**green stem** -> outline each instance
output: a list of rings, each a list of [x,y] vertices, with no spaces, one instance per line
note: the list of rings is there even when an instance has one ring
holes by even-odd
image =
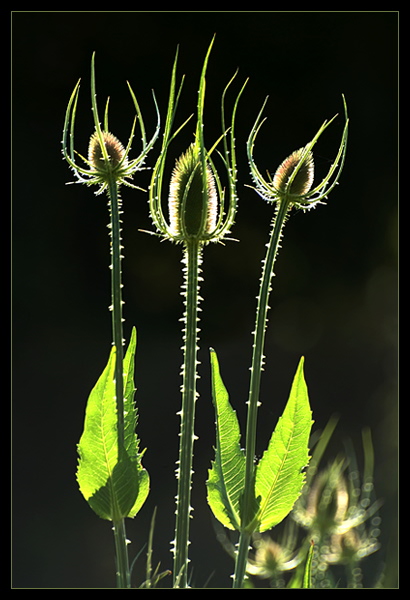
[[[116,556],[116,573],[117,589],[131,589],[127,542],[125,528],[125,521],[123,518],[113,522]]]
[[[117,408],[118,453],[120,457],[124,443],[124,401],[123,378],[123,347],[122,302],[121,257],[120,197],[118,185],[115,179],[111,179],[108,188],[110,214],[111,240],[111,263],[112,327],[113,343],[116,349],[115,381]],[[117,588],[130,588],[130,574],[125,526],[125,520],[122,518],[113,522],[114,530],[116,557],[117,579]]]
[[[123,338],[122,315],[122,293],[121,270],[121,257],[120,208],[120,200],[119,196],[118,185],[115,180],[111,180],[108,189],[110,203],[111,251],[111,263],[112,327],[113,343],[116,349],[115,377],[117,406],[118,414],[118,438],[119,448],[124,444],[124,409],[123,386]]]
[[[247,562],[248,555],[249,551],[249,547],[251,535],[244,530],[241,532],[240,536],[238,549],[236,557],[235,570],[233,584],[233,589],[238,589],[243,588],[243,583],[245,578]]]
[[[199,269],[201,261],[201,244],[196,239],[185,243],[185,295],[186,299],[184,347],[184,358],[182,396],[181,425],[178,476],[178,485],[175,534],[174,575],[174,586],[186,589],[188,581],[188,558],[190,507],[194,435],[195,404],[197,395],[196,389],[197,369],[197,322],[199,294],[198,293]]]
[[[273,274],[273,270],[290,204],[288,198],[283,198],[277,205],[275,216],[272,225],[272,231],[269,242],[266,257],[264,261],[258,300],[254,338],[248,406],[246,437],[246,455],[245,478],[242,524],[234,578],[234,588],[241,588],[243,584],[249,547],[249,537],[253,530],[254,512],[254,480],[257,420],[257,411],[259,402],[261,373],[263,369],[265,335],[266,331],[269,295],[271,291],[271,281]]]

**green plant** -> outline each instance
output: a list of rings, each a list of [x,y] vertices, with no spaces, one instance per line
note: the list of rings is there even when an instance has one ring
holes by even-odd
[[[135,516],[147,497],[149,488],[149,477],[141,462],[142,454],[139,450],[139,441],[135,433],[137,415],[134,403],[134,367],[136,344],[136,333],[134,328],[125,359],[123,355],[123,334],[121,264],[120,188],[122,184],[134,187],[128,180],[141,168],[159,133],[159,116],[156,130],[151,140],[147,143],[143,119],[135,95],[129,85],[136,113],[129,140],[126,148],[108,130],[108,100],[106,105],[103,130],[100,124],[96,99],[95,72],[95,58],[93,54],[91,68],[91,99],[95,130],[90,139],[88,158],[78,155],[89,169],[78,165],[74,155],[74,129],[79,90],[79,81],[75,87],[68,104],[64,123],[62,147],[64,157],[73,170],[78,182],[88,185],[98,185],[97,195],[107,191],[110,217],[111,255],[111,291],[112,335],[113,345],[107,365],[90,395],[87,405],[83,432],[78,447],[79,459],[77,478],[80,490],[92,509],[102,518],[113,522],[117,569],[117,587],[130,588],[130,572],[124,518]],[[143,146],[141,154],[133,161],[128,159],[137,119],[140,127]]]
[[[312,148],[331,121],[324,123],[312,140],[303,148],[295,152],[280,165],[272,179],[266,180],[262,177],[254,161],[253,153],[256,136],[262,124],[261,117],[264,106],[259,114],[250,134],[247,145],[248,157],[251,173],[258,193],[265,199],[277,203],[266,257],[264,261],[257,307],[249,394],[245,453],[241,451],[239,444],[239,426],[224,419],[229,408],[220,409],[220,404],[228,402],[215,359],[213,361],[214,399],[217,409],[217,450],[216,459],[208,482],[210,506],[225,526],[234,528],[240,532],[240,538],[234,578],[234,588],[242,588],[244,579],[250,540],[254,531],[264,531],[273,527],[289,514],[303,487],[304,477],[301,471],[308,463],[308,446],[311,424],[310,409],[307,390],[303,375],[303,360],[300,362],[287,406],[273,434],[268,449],[259,463],[255,465],[255,454],[257,430],[257,410],[259,405],[260,383],[264,360],[263,356],[269,297],[274,266],[286,221],[292,208],[307,210],[321,202],[335,186],[342,171],[346,149],[348,123],[345,103],[346,123],[338,153],[326,176],[319,185],[312,189],[314,172]],[[231,411],[230,421],[236,421]]]
[[[174,65],[165,130],[161,152],[153,171],[150,189],[150,212],[158,233],[165,238],[183,246],[183,294],[185,298],[184,329],[184,347],[180,445],[177,476],[178,484],[174,549],[174,586],[186,588],[188,581],[188,555],[193,446],[195,437],[194,433],[197,370],[199,287],[203,249],[206,244],[220,241],[229,233],[235,217],[237,201],[236,192],[236,164],[234,131],[236,111],[242,88],[235,101],[229,132],[225,125],[225,94],[232,80],[227,84],[222,97],[222,137],[207,151],[204,141],[203,118],[207,64],[212,47],[212,42],[206,55],[199,84],[197,118],[194,141],[176,162],[169,187],[169,223],[164,215],[161,203],[164,169],[170,143],[173,139],[172,128],[177,102],[175,82],[176,72],[176,59]],[[225,207],[225,194],[212,155],[221,139],[224,149],[221,157],[228,179],[228,208]],[[226,139],[228,134],[230,139],[229,148]]]
[[[344,98],[345,125],[337,154],[324,179],[314,186],[313,147],[333,120],[325,121],[308,145],[290,154],[272,176],[263,177],[254,159],[255,141],[264,121],[265,101],[250,132],[246,147],[253,187],[259,195],[275,207],[257,301],[244,449],[240,445],[240,426],[223,381],[216,350],[210,349],[212,394],[216,418],[215,458],[211,465],[207,483],[207,496],[210,509],[223,528],[236,531],[239,538],[238,547],[227,546],[235,562],[233,588],[250,587],[249,575],[269,577],[271,573],[295,570],[289,587],[313,588],[315,555],[322,550],[322,535],[317,536],[311,527],[298,553],[292,539],[283,547],[261,535],[278,525],[291,513],[303,528],[308,521],[302,505],[312,488],[312,465],[317,466],[329,438],[329,428],[318,443],[308,470],[312,415],[304,373],[304,356],[299,361],[286,405],[261,459],[256,463],[257,417],[260,401],[260,388],[272,277],[285,226],[293,210],[307,211],[323,202],[338,183],[344,164],[347,144],[348,119]],[[111,241],[112,347],[107,364],[88,400],[82,436],[78,445],[79,458],[77,477],[80,490],[92,509],[102,518],[114,522],[118,588],[131,588],[131,575],[125,531],[125,517],[135,517],[149,494],[149,475],[142,465],[143,452],[135,432],[137,413],[134,401],[134,367],[136,348],[136,331],[133,327],[127,351],[123,352],[123,331],[121,263],[121,184],[140,189],[129,181],[141,168],[159,136],[160,120],[156,99],[157,125],[151,140],[147,141],[142,115],[134,93],[128,84],[136,114],[127,146],[123,146],[108,130],[108,100],[101,128],[96,100],[94,55],[91,64],[91,99],[95,130],[90,139],[88,159],[74,151],[74,127],[79,94],[79,82],[75,87],[68,104],[63,129],[63,155],[80,183],[98,186],[97,195],[106,192],[108,196]],[[239,103],[247,82],[243,84],[234,98],[230,118],[226,118],[226,99],[237,74],[228,82],[221,95],[221,133],[208,147],[204,137],[204,111],[207,68],[213,44],[212,40],[206,53],[199,81],[194,135],[185,152],[177,159],[167,188],[168,214],[164,208],[163,195],[166,166],[174,140],[190,121],[191,116],[176,128],[174,124],[184,79],[177,85],[178,51],[174,59],[161,148],[153,167],[149,191],[149,210],[156,232],[148,232],[182,246],[184,314],[183,319],[183,355],[181,420],[174,547],[173,588],[188,588],[192,473],[195,435],[195,404],[197,399],[199,290],[204,246],[228,238],[236,216],[238,204],[235,128]],[[152,568],[154,513],[148,544],[146,579],[139,587],[152,588],[169,572]],[[129,160],[137,120],[141,132],[142,150],[137,159]],[[321,480],[323,488],[341,484],[340,464]],[[227,187],[222,182],[218,160],[227,180]],[[255,557],[249,555],[251,544],[258,548]],[[78,166],[76,154],[85,165]],[[358,516],[352,528],[361,524]]]

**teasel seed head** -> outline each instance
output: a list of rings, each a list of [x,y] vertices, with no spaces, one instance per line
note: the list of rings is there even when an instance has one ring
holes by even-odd
[[[263,198],[269,202],[281,203],[285,202],[290,208],[295,207],[304,211],[310,210],[319,204],[323,204],[337,184],[343,169],[346,154],[349,122],[346,102],[343,96],[345,120],[342,136],[336,156],[331,163],[328,171],[319,184],[314,185],[314,164],[312,150],[322,134],[336,117],[324,122],[310,142],[305,146],[294,152],[286,159],[282,163],[273,175],[265,179],[256,164],[253,156],[256,137],[264,121],[262,114],[267,101],[266,99],[252,129],[247,142],[247,155],[255,191]]]
[[[278,192],[287,193],[293,195],[302,195],[308,193],[312,186],[314,178],[314,164],[312,152],[305,152],[305,148],[300,148],[294,152],[282,162],[276,171],[273,180],[273,186]],[[297,167],[299,169],[291,182],[290,180]]]
[[[203,165],[196,145],[192,144],[188,149],[176,162],[171,179],[169,193],[169,206],[170,228],[171,235],[175,237],[190,238],[200,240],[204,240],[216,229],[218,213],[218,196],[214,176],[210,166],[206,164],[206,177],[203,177]],[[206,185],[206,195],[203,190]]]
[[[127,161],[125,148],[121,142],[112,134],[106,131],[102,131],[102,136],[106,151],[109,159],[110,165],[107,167],[104,157],[99,137],[97,131],[92,135],[90,139],[88,151],[88,160],[95,169],[101,171],[107,171],[107,168],[113,170],[120,164],[126,166]]]
[[[67,106],[63,128],[62,149],[63,156],[74,173],[76,178],[76,183],[82,183],[89,186],[98,184],[99,188],[95,193],[99,195],[115,182],[116,186],[124,185],[136,189],[142,189],[129,182],[138,171],[142,170],[147,155],[157,140],[160,130],[160,116],[154,94],[154,101],[157,114],[157,124],[155,132],[150,141],[147,140],[143,118],[136,97],[129,83],[128,86],[136,112],[126,148],[122,144],[114,135],[109,132],[108,117],[109,98],[107,99],[102,128],[97,105],[97,99],[95,79],[95,52],[91,61],[91,100],[95,131],[89,140],[88,158],[86,158],[75,149],[74,138],[75,123],[79,91],[80,81],[78,81],[72,93]],[[129,160],[129,155],[134,137],[137,123],[141,132],[142,150],[137,158]],[[76,162],[76,155],[81,159],[81,163]]]

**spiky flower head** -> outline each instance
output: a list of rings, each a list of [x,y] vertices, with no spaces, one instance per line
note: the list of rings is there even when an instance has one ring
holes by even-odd
[[[204,192],[203,185],[204,181],[202,164],[196,147],[193,143],[188,149],[176,162],[171,178],[169,194],[169,207],[170,231],[176,239],[180,235],[206,241],[207,236],[215,230],[217,222],[218,208],[218,196],[216,188],[215,178],[209,164],[206,165],[206,188]]]
[[[267,180],[262,176],[254,160],[253,154],[256,137],[264,120],[260,120],[266,101],[263,106],[250,133],[247,144],[247,152],[250,169],[257,193],[269,202],[279,202],[284,201],[291,206],[307,210],[315,206],[327,197],[337,183],[343,168],[346,151],[348,127],[347,107],[343,97],[345,117],[345,124],[340,145],[336,157],[327,174],[318,186],[313,186],[314,176],[314,165],[312,149],[321,135],[334,119],[324,122],[312,140],[306,146],[295,151],[287,158],[281,164],[272,178],[269,174]]]
[[[147,142],[144,123],[140,109],[132,88],[127,84],[136,110],[136,116],[133,123],[128,143],[126,147],[109,131],[108,122],[108,99],[106,106],[104,118],[104,128],[101,127],[96,100],[95,77],[95,57],[93,53],[91,65],[91,87],[92,107],[95,129],[89,140],[88,158],[84,157],[74,149],[74,131],[76,112],[79,93],[79,82],[77,83],[71,96],[67,107],[63,131],[62,150],[64,158],[74,172],[78,183],[100,186],[96,193],[99,194],[103,191],[112,183],[140,189],[129,182],[136,172],[142,169],[146,156],[153,146],[159,134],[160,126],[160,119],[157,105],[154,95],[154,101],[157,112],[157,125],[154,134],[149,142]],[[137,119],[141,130],[142,150],[139,156],[132,160],[128,158],[133,138]],[[75,153],[79,156],[88,168],[78,165],[75,159]]]
[[[186,123],[172,133],[172,128],[180,92],[176,92],[176,77],[177,55],[174,62],[162,149],[152,173],[150,192],[150,214],[159,235],[178,243],[184,244],[193,241],[203,244],[220,241],[229,233],[235,217],[237,204],[236,185],[236,156],[234,130],[237,106],[246,82],[237,96],[233,107],[230,127],[225,126],[225,95],[235,76],[228,83],[222,95],[221,110],[222,134],[210,149],[205,148],[203,116],[205,93],[205,76],[209,57],[213,43],[212,40],[205,58],[199,83],[197,120],[195,131],[195,140],[176,161],[169,186],[168,206],[169,220],[164,216],[161,199],[165,164],[171,142]],[[213,160],[213,154],[220,141],[223,145],[223,151],[219,152],[228,181],[228,186],[223,186]]]
[[[113,171],[121,165],[126,168],[128,164],[128,159],[123,144],[112,134],[110,132],[102,131],[102,137],[106,152],[103,152],[97,132],[92,135],[89,142],[88,153],[88,162],[96,169],[105,172],[109,166]],[[108,156],[108,166],[105,156]]]
[[[312,151],[304,157],[304,148],[295,151],[287,158],[281,164],[276,171],[272,181],[273,187],[282,193],[287,193],[293,196],[299,196],[308,193],[313,183],[314,177],[314,164]],[[296,171],[296,176],[292,176]]]

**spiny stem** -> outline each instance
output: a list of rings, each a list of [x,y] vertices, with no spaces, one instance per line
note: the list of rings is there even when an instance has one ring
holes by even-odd
[[[263,356],[267,321],[268,305],[274,266],[287,213],[289,209],[289,203],[285,201],[280,201],[274,220],[266,256],[263,266],[257,309],[253,349],[248,407],[246,438],[246,482],[251,482],[254,469],[254,460],[256,444],[256,433],[257,411],[259,403],[261,373],[263,369],[264,355]],[[251,493],[250,485],[245,491],[245,505],[249,510]],[[245,514],[250,515],[250,511],[245,510]]]
[[[120,201],[118,183],[111,177],[108,188],[110,214],[111,242],[111,267],[112,321],[113,343],[116,349],[115,382],[117,409],[118,449],[118,455],[121,455],[124,444],[124,401],[123,378],[123,341],[122,308],[121,255]],[[130,571],[124,517],[113,523],[115,542],[117,574],[117,589],[130,588]]]
[[[272,226],[272,231],[268,245],[266,257],[264,261],[258,300],[254,338],[248,406],[246,436],[246,452],[245,479],[242,527],[236,563],[233,588],[241,588],[243,584],[249,547],[249,532],[247,528],[253,520],[254,500],[254,461],[256,445],[257,411],[259,405],[260,383],[264,359],[263,355],[266,329],[269,298],[274,265],[277,255],[284,226],[290,206],[289,200],[285,197],[278,203]]]
[[[125,521],[123,518],[113,522],[116,556],[116,571],[117,589],[129,589],[131,588],[127,541],[125,529]]]
[[[121,269],[121,244],[120,221],[120,201],[117,181],[113,179],[109,182],[108,190],[110,211],[111,245],[111,265],[112,323],[113,343],[116,349],[115,377],[118,418],[118,440],[119,448],[123,446],[124,442],[124,409],[123,386],[123,337],[122,314],[122,292]]]
[[[247,562],[249,551],[249,547],[251,535],[245,531],[241,531],[236,558],[234,578],[232,587],[235,589],[239,589],[243,587],[243,583],[245,578]]]
[[[195,437],[194,432],[195,406],[197,394],[196,390],[197,368],[197,331],[199,291],[199,269],[201,261],[201,243],[196,240],[186,242],[184,251],[185,273],[185,289],[186,299],[184,349],[181,421],[180,443],[178,473],[178,487],[176,517],[174,567],[174,584],[181,588],[186,588],[188,579],[188,558],[190,507],[192,470],[193,445]]]

